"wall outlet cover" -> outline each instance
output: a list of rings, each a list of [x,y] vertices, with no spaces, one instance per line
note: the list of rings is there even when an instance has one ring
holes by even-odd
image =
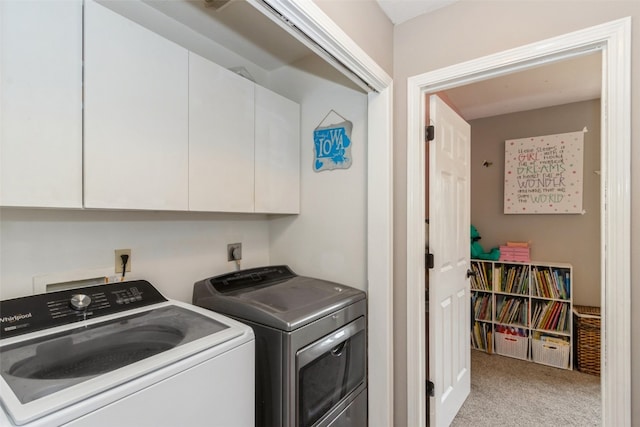
[[[227,247],[228,261],[238,261],[242,259],[242,243],[234,243],[232,244],[228,244]]]
[[[131,249],[115,249],[115,273],[122,273],[123,269],[123,264],[122,260],[121,255],[125,255],[125,254],[129,256],[126,266],[126,272],[130,272],[131,270],[132,259],[131,256]]]

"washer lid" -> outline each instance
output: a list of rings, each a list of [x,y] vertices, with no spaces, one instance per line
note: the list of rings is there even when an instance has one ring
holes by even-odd
[[[249,328],[217,314],[176,302],[168,303],[129,311],[124,315],[116,315],[51,329],[4,340],[0,344],[0,387],[3,405],[15,423],[20,425],[34,420],[144,375],[240,336]]]
[[[213,294],[210,298],[193,301],[198,305],[226,314],[286,331],[292,331],[365,298],[365,292],[347,286],[328,281],[296,275],[286,266],[277,266],[252,269],[216,277],[208,280],[208,285]],[[225,289],[219,285],[226,280],[232,285],[233,290]],[[228,281],[229,276],[245,278]],[[265,276],[265,281],[259,278]],[[262,275],[262,271],[268,272]]]

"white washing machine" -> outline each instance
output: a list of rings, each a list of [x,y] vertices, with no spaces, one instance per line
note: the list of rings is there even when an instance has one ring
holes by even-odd
[[[254,426],[254,357],[255,338],[250,327],[214,312],[165,298],[147,281],[130,281],[0,301],[0,426],[73,426],[110,427],[215,426]]]

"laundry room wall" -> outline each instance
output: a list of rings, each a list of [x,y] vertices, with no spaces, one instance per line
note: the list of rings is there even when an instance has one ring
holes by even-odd
[[[393,76],[393,39],[394,27],[392,22],[383,11],[378,2],[373,0],[360,1],[312,0],[316,5],[325,13],[361,48],[390,76]]]
[[[532,261],[571,263],[573,267],[572,291],[574,305],[600,306],[600,138],[600,100],[592,100],[468,121],[471,127],[471,221],[478,229],[482,237],[480,242],[485,250],[503,245],[508,241],[530,241]],[[583,179],[583,214],[503,214],[504,189],[504,160],[505,140],[581,131],[584,127],[589,130],[584,134]],[[485,160],[491,163],[489,167],[482,166]]]
[[[327,79],[327,64],[310,59],[289,69],[272,73],[270,83],[273,89],[301,103],[302,108],[301,183],[300,215],[296,217],[274,217],[270,221],[271,262],[289,264],[297,273],[335,281],[366,291],[367,285],[367,148],[367,96],[353,85],[345,82],[337,83],[335,78]],[[393,77],[393,25],[375,0],[353,2],[325,0],[313,0],[315,4],[388,74]],[[353,163],[349,169],[318,172],[312,171],[313,153],[313,131],[331,109],[353,122]]]
[[[334,281],[366,291],[366,248],[367,213],[366,209],[367,179],[367,96],[360,90],[325,79],[323,75],[335,72],[325,63],[317,58],[310,58],[292,67],[273,72],[271,76],[271,87],[301,104],[301,206],[299,216],[271,217],[269,228],[270,256],[273,264],[288,264],[296,273]],[[332,110],[353,123],[352,139],[352,165],[347,169],[338,169],[313,172],[314,151],[313,134],[314,130]],[[337,116],[330,114],[329,121]]]
[[[45,275],[57,275],[73,272],[69,277],[86,278],[85,271],[115,269],[114,249],[131,248],[131,271],[127,277],[148,280],[167,297],[191,303],[193,283],[204,278],[235,270],[235,263],[227,261],[226,244],[242,241],[242,267],[266,265],[269,261],[268,225],[264,215],[253,215],[161,212],[99,211],[2,208],[0,212],[0,300],[33,294],[33,277]]]

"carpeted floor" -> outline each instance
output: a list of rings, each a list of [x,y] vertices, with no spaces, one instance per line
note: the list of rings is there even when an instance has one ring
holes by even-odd
[[[586,374],[576,371],[569,371],[498,355],[489,355],[482,352],[471,350],[471,393],[451,425],[455,427],[468,426],[551,426],[555,427],[574,426],[600,426],[601,420],[600,377]]]

